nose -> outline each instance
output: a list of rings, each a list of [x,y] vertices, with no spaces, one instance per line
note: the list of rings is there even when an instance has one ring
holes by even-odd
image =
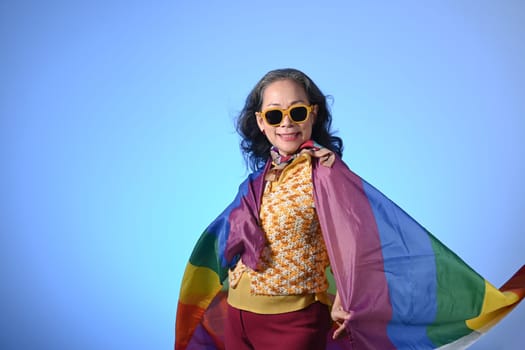
[[[283,119],[280,125],[281,126],[288,126],[293,125],[293,121],[291,119],[289,115],[289,113],[285,113],[283,117]]]

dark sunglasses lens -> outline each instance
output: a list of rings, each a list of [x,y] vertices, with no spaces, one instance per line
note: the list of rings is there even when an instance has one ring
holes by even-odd
[[[290,111],[290,115],[291,119],[295,122],[300,122],[305,121],[308,115],[308,112],[306,107],[302,106],[298,107],[296,107],[291,109]]]
[[[283,113],[279,110],[270,110],[272,111],[267,111],[265,115],[266,117],[267,122],[271,125],[276,125],[280,124],[283,118]]]

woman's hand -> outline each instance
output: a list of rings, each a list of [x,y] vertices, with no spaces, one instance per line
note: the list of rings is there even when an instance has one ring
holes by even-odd
[[[332,307],[331,314],[331,318],[338,326],[333,335],[333,339],[337,338],[346,331],[346,327],[351,317],[351,312],[348,312],[343,309],[338,293],[336,293],[335,299]]]

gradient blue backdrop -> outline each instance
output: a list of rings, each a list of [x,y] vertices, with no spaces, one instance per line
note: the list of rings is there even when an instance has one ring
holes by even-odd
[[[0,301],[0,349],[171,349],[173,342],[173,327],[182,272],[195,241],[208,223],[229,203],[246,173],[232,122],[250,89],[267,70],[291,66],[306,71],[333,100],[334,127],[345,140],[345,160],[353,169],[395,201],[491,282],[499,286],[525,262],[525,184],[525,2],[519,0],[483,1],[332,1],[318,2],[270,0],[265,2],[165,1],[1,1],[0,5]],[[525,320],[525,305],[521,305],[472,349],[521,349]]]

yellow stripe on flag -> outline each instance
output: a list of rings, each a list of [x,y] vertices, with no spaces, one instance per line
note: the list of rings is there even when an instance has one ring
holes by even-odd
[[[179,301],[184,304],[189,304],[198,306],[204,309],[206,309],[218,292],[222,287],[220,283],[219,278],[216,272],[206,267],[198,267],[188,263],[186,267],[181,286]]]
[[[485,295],[481,312],[479,316],[466,321],[467,326],[472,329],[481,332],[486,332],[512,310],[516,304],[521,299],[518,295],[510,291],[502,292],[485,280]]]

